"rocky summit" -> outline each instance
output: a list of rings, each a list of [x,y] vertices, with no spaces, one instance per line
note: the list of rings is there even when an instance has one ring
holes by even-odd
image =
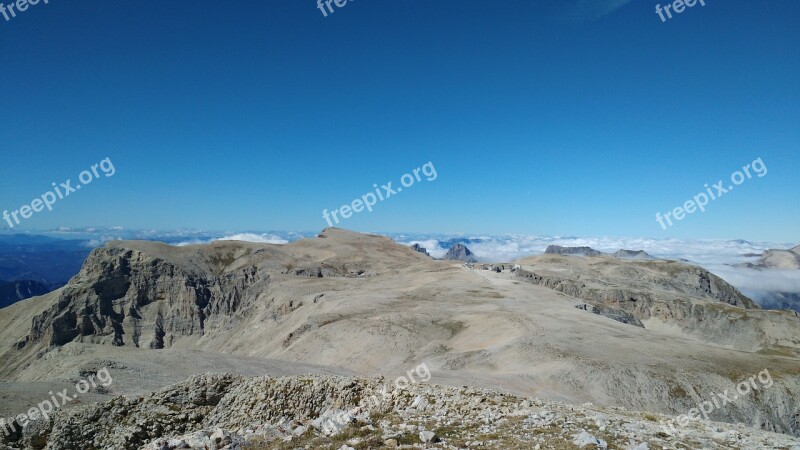
[[[78,275],[60,290],[0,309],[0,417],[5,418],[0,449],[343,448],[554,448],[682,449],[687,448],[800,449],[800,317],[792,311],[766,311],[723,280],[701,268],[679,262],[599,255],[545,254],[514,261],[477,265],[434,259],[384,237],[330,228],[314,238],[283,245],[228,241],[178,247],[151,242],[115,241],[91,252]],[[61,391],[67,400],[45,418],[25,415]],[[114,381],[80,390],[80,382],[106,372]]]
[[[231,374],[197,375],[184,382],[145,396],[115,398],[107,402],[79,407],[57,413],[52,419],[34,422],[24,430],[16,444],[25,448],[44,448],[56,450],[107,448],[112,449],[170,450],[175,449],[273,449],[437,448],[452,449],[475,448],[514,449],[671,449],[700,448],[763,450],[781,448],[789,450],[800,450],[800,440],[789,436],[759,431],[742,425],[696,422],[689,426],[673,426],[667,416],[631,411],[619,407],[603,408],[591,404],[571,405],[516,396],[501,392],[476,388],[415,384],[399,389],[383,378],[349,378],[320,376],[247,378]],[[0,443],[0,448],[13,448]]]
[[[459,261],[467,263],[477,263],[477,260],[471,250],[462,244],[459,243],[452,246],[445,255],[442,259],[444,260]]]

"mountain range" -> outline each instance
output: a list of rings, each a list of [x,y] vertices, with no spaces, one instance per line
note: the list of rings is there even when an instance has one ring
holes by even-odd
[[[763,439],[780,439],[774,433],[797,436],[800,413],[800,317],[794,312],[765,310],[728,283],[702,268],[675,261],[619,258],[609,255],[580,256],[545,254],[487,267],[434,259],[385,237],[329,228],[315,237],[281,245],[226,241],[178,247],[156,242],[114,241],[92,251],[78,273],[65,287],[0,310],[0,414],[6,417],[24,410],[58,386],[68,386],[85,374],[108,368],[115,379],[110,390],[91,393],[87,400],[113,402],[116,395],[149,396],[189,377],[212,371],[247,376],[295,376],[311,372],[324,377],[395,377],[423,364],[430,369],[430,384],[492,390],[548,402],[642,411],[658,426],[708,400],[709,393],[731,391],[743,378],[768,370],[775,385],[708,413],[711,420],[745,424],[764,431]],[[50,423],[37,423],[36,440],[50,442],[48,436],[63,432],[67,423],[86,428],[97,413],[111,421],[113,406],[102,406],[90,415],[85,407],[58,413]],[[132,423],[117,432],[133,434],[140,446],[171,434]],[[199,432],[212,423],[202,421],[169,425],[172,435]],[[298,426],[309,426],[324,410],[287,412]],[[32,437],[11,436],[5,444],[32,445]],[[655,447],[660,439],[655,431],[637,439]],[[74,446],[90,445],[79,432],[69,437]],[[216,403],[234,394],[224,381]],[[247,433],[231,425],[222,431],[240,437]],[[237,400],[237,408],[255,408]],[[179,389],[197,389],[191,383]]]

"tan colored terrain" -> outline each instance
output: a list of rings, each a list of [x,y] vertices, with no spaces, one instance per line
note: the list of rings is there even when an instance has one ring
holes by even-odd
[[[118,394],[143,394],[208,371],[261,375],[293,375],[310,372],[343,375],[396,376],[423,362],[432,370],[431,383],[483,387],[576,404],[586,403],[681,415],[714,393],[730,390],[743,379],[768,369],[775,385],[713,411],[712,420],[743,423],[771,431],[800,435],[800,317],[785,311],[763,311],[725,282],[698,268],[673,262],[621,260],[616,258],[550,255],[528,258],[497,272],[470,268],[458,262],[437,261],[383,237],[327,229],[320,237],[283,245],[224,242],[201,246],[174,247],[150,242],[114,242],[92,252],[80,274],[61,290],[0,310],[0,393],[4,398],[0,412],[13,415],[46,398],[46,391],[76,382],[81,372],[107,366],[115,380],[109,393],[79,400],[90,401]],[[609,318],[634,317],[643,327]]]

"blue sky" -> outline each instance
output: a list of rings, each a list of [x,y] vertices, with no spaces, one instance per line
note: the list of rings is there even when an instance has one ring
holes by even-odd
[[[381,185],[431,160],[438,174],[436,181],[420,183],[338,225],[362,231],[512,233],[555,235],[752,239],[797,242],[800,211],[798,152],[800,145],[800,2],[709,0],[663,23],[654,12],[656,1],[373,1],[355,0],[324,18],[313,0],[228,2],[197,0],[84,2],[49,0],[0,25],[0,210],[14,210],[49,190],[52,182],[75,181],[79,173],[108,156],[117,170],[15,227],[15,231],[88,226],[119,226],[142,229],[271,230],[318,230],[326,226],[321,213],[348,203]],[[760,156],[768,169],[766,177],[755,177],[665,231],[655,221],[655,212],[667,212]]]

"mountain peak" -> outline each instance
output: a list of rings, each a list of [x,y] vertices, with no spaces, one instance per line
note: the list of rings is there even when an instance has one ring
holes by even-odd
[[[463,244],[457,243],[452,246],[448,251],[446,255],[441,259],[446,260],[450,260],[461,261],[467,263],[474,263],[478,262],[474,255],[472,251]]]

